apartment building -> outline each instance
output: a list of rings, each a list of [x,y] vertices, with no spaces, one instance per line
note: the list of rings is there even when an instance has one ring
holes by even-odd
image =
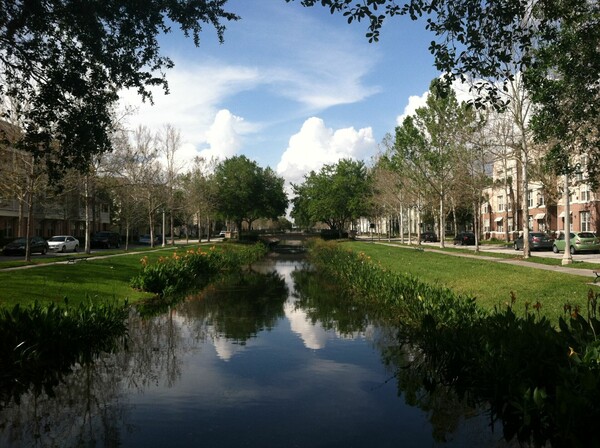
[[[494,238],[507,241],[512,241],[522,234],[523,224],[523,213],[522,176],[520,164],[515,160],[495,160],[492,170],[492,186],[482,192],[485,200],[480,211],[483,236],[484,240]],[[555,235],[565,231],[565,208],[567,196],[564,192],[564,176],[559,176],[552,188],[545,187],[542,183],[533,181],[528,183],[527,200],[527,222],[530,231],[543,232]],[[585,158],[579,158],[580,172],[570,175],[568,185],[571,221],[570,231],[590,231],[595,233],[600,230],[600,192],[594,192],[587,181],[585,173]]]
[[[75,236],[83,239],[85,232],[85,199],[82,195],[80,190],[74,188],[69,191],[56,192],[45,184],[45,178],[41,176],[34,180],[27,166],[29,157],[24,153],[5,145],[0,147],[0,240],[6,240],[25,235],[29,213],[29,202],[33,203],[32,210],[32,235],[48,238],[54,235],[66,234]],[[91,201],[90,215],[92,226],[92,232],[103,230],[109,230],[111,225],[111,215],[110,204],[106,201],[93,197]]]

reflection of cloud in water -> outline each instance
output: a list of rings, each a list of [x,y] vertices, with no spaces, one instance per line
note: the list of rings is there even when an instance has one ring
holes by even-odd
[[[216,336],[213,340],[213,344],[216,351],[217,355],[220,359],[224,361],[228,361],[236,354],[244,349],[244,346],[233,342],[223,337]]]
[[[284,312],[291,325],[291,330],[295,333],[299,334],[307,348],[314,349],[320,349],[324,347],[325,343],[329,336],[326,330],[318,323],[314,325],[312,324],[303,310],[296,309],[293,302],[288,301],[284,306]]]

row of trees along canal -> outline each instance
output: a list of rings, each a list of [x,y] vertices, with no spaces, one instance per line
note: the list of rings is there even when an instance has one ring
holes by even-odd
[[[263,168],[243,155],[220,161],[197,158],[190,163],[180,163],[178,155],[181,147],[180,131],[168,124],[155,134],[143,126],[132,131],[115,125],[115,132],[111,135],[113,152],[96,155],[86,172],[71,168],[60,179],[52,178],[45,163],[40,163],[27,152],[16,150],[10,145],[0,146],[2,157],[7,163],[0,164],[0,188],[6,196],[16,198],[19,203],[19,233],[31,235],[35,207],[39,212],[61,216],[65,220],[80,219],[80,208],[85,208],[86,234],[86,252],[90,250],[89,243],[92,224],[97,218],[101,204],[110,204],[112,222],[130,242],[131,229],[147,228],[154,237],[154,229],[160,226],[160,217],[163,212],[169,217],[167,234],[174,235],[175,226],[182,228],[189,239],[189,229],[194,228],[194,236],[210,235],[215,222],[229,222],[239,230],[245,221],[250,230],[255,221],[262,218],[276,222],[272,225],[289,227],[289,223],[283,218],[288,202],[284,189],[284,180],[270,168]]]

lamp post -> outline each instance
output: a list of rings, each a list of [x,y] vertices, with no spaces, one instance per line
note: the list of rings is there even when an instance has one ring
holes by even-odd
[[[573,261],[570,249],[570,224],[571,226],[570,217],[570,199],[569,184],[568,167],[564,175],[564,182],[565,204],[564,231],[565,229],[565,247],[562,259],[561,264],[564,265],[572,264]]]

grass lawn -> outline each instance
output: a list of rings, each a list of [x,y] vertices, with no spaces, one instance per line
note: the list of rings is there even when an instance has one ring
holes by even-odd
[[[149,263],[156,260],[161,256],[170,256],[174,251],[173,246],[156,251],[147,251],[115,256],[108,258],[92,258],[72,264],[52,264],[15,270],[0,270],[0,306],[11,307],[18,303],[25,305],[37,301],[41,303],[56,302],[62,303],[65,296],[73,304],[90,299],[94,301],[127,300],[134,302],[152,296],[149,294],[136,291],[129,286],[129,280],[141,270],[140,258],[148,256]],[[181,252],[190,246],[177,245],[175,249]],[[1,267],[7,267],[4,263]]]
[[[472,258],[458,257],[425,251],[419,251],[408,248],[396,248],[382,245],[359,242],[344,243],[353,250],[363,252],[375,260],[380,261],[382,266],[400,273],[412,275],[427,283],[448,287],[454,291],[475,297],[480,306],[487,309],[510,302],[511,292],[515,293],[517,300],[513,308],[517,314],[523,314],[525,307],[525,302],[529,302],[530,306],[539,301],[541,305],[540,312],[555,322],[563,314],[563,307],[566,303],[579,306],[583,315],[586,316],[588,290],[600,293],[600,286],[589,286],[590,278],[553,272],[532,268],[510,265]]]

